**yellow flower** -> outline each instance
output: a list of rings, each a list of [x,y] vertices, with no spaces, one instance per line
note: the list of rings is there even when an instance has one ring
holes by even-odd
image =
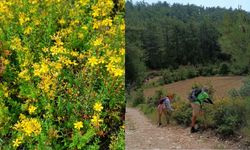
[[[33,118],[29,119],[31,118],[25,118],[21,120],[21,122],[16,123],[13,128],[16,130],[17,130],[24,133],[27,136],[31,136],[32,132],[33,133],[36,135],[40,134],[41,130],[41,125],[38,121],[37,119]]]
[[[83,39],[84,36],[83,33],[78,33],[78,37],[79,39]]]
[[[88,59],[88,63],[92,66],[94,66],[98,64],[97,60],[98,61],[96,58],[97,57],[92,56],[94,57],[92,57]]]
[[[98,46],[102,44],[103,39],[101,38],[99,38],[95,40],[93,44],[95,45],[93,46]]]
[[[121,58],[117,57],[113,57],[113,56],[109,58],[110,62],[113,63],[119,63],[121,60]]]
[[[25,36],[26,35],[29,35],[31,33],[32,29],[29,25],[24,31]]]
[[[92,119],[91,118],[91,122],[94,126],[98,127],[100,124],[100,122],[103,122],[103,119],[101,119],[100,120],[99,115],[94,115]]]
[[[123,55],[125,54],[125,49],[123,48],[120,49],[120,54]]]
[[[57,22],[61,25],[63,25],[67,22],[63,19],[65,18],[62,18]]]
[[[30,20],[30,18],[25,16],[25,14],[24,13],[20,13],[19,16],[19,21],[20,25],[22,25],[26,22]]]
[[[114,65],[111,63],[110,63],[106,65],[107,71],[112,72],[114,69]]]
[[[80,130],[80,128],[84,127],[83,126],[83,122],[81,121],[77,121],[79,122],[74,123],[74,128]]]
[[[26,116],[21,113],[19,116],[19,119],[22,120],[26,118]]]
[[[112,19],[108,19],[110,18],[103,20],[102,23],[103,26],[112,26]]]
[[[20,139],[19,141],[18,137],[17,139],[13,141],[13,146],[16,147],[17,147],[22,143]]]
[[[123,23],[120,27],[120,28],[123,32],[125,29],[125,24]]]
[[[28,108],[29,114],[30,114],[34,113],[37,108],[38,107],[36,107],[32,105]]]
[[[115,69],[113,72],[115,77],[116,76],[122,76],[124,74],[124,70],[117,68],[119,69]]]
[[[13,37],[11,41],[11,46],[10,46],[13,50],[17,50],[21,49],[21,44],[22,46],[21,39],[17,37]]]
[[[89,2],[89,0],[80,0],[79,3],[83,6],[87,5]]]
[[[84,25],[83,27],[82,25],[82,28],[83,30],[87,30],[88,28],[88,27]]]
[[[37,26],[41,24],[40,20],[36,19],[35,21],[34,19],[34,24]]]
[[[26,69],[22,71],[18,74],[18,77],[23,79],[27,81],[28,80],[30,80],[29,73],[28,75],[28,70]]]
[[[103,108],[102,104],[100,102],[96,102],[98,103],[95,103],[94,108],[95,111],[100,112]]]
[[[60,63],[56,63],[54,67],[56,67],[54,68],[59,70],[62,69],[62,65]]]

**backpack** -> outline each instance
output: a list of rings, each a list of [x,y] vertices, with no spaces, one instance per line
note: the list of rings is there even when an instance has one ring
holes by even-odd
[[[164,100],[166,100],[166,98],[161,98],[163,99],[160,99],[158,104],[163,104]]]
[[[190,102],[195,102],[193,101],[197,100],[198,95],[202,92],[202,89],[195,88],[197,89],[193,89],[191,93],[189,94],[188,98]]]

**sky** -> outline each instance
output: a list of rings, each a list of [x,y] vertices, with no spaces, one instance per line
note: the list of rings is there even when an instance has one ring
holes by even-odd
[[[232,7],[233,9],[238,8],[239,5],[241,5],[241,9],[245,10],[249,12],[250,12],[250,0],[144,0],[144,2],[146,2],[150,4],[153,3],[157,3],[159,1],[166,1],[166,2],[171,4],[175,3],[186,4],[194,4],[198,6],[212,7],[216,7],[218,6],[228,8]],[[143,0],[133,0],[133,3],[135,3]]]

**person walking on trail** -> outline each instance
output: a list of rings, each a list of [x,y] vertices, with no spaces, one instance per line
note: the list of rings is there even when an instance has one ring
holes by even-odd
[[[192,120],[191,127],[191,133],[197,132],[199,130],[195,129],[195,126],[196,120],[198,116],[203,114],[204,112],[202,111],[202,107],[204,103],[208,103],[213,104],[213,103],[209,97],[209,96],[206,89],[195,87],[193,87],[193,89],[191,93],[188,98],[190,100],[192,109],[192,117],[191,122]]]
[[[165,97],[161,97],[161,98],[158,105],[157,110],[158,108],[158,126],[161,126],[162,125],[161,118],[162,114],[164,113],[165,116],[168,124],[170,123],[171,112],[174,110],[171,106],[171,101],[172,101],[174,97],[173,93],[172,95],[170,94]]]

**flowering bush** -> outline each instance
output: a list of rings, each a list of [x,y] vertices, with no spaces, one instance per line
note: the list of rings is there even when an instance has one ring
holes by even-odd
[[[124,91],[124,57],[125,53],[124,44],[125,43],[124,36],[125,27],[124,20],[124,1],[100,0],[41,0],[1,0],[0,5],[0,75],[1,79],[0,86],[0,146],[4,149],[103,149],[110,147],[114,147],[114,137],[124,135],[119,132],[124,131],[123,122],[123,118],[125,106]],[[111,142],[113,146],[109,146]]]

